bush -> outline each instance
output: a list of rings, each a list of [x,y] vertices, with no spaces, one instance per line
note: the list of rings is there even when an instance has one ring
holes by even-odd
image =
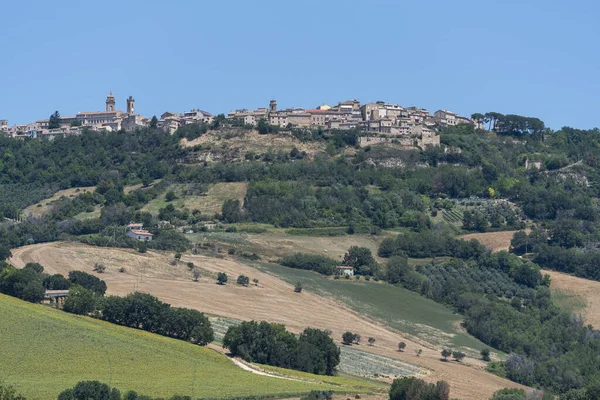
[[[3,400],[25,400],[27,399],[23,396],[17,393],[15,389],[11,386],[3,384],[0,380],[0,399]]]
[[[398,345],[398,351],[399,351],[403,352],[406,347],[406,343],[404,342],[399,342]]]
[[[342,343],[346,345],[351,345],[354,341],[354,339],[355,335],[351,332],[347,331],[342,336]]]
[[[299,293],[301,293],[303,289],[301,282],[297,282],[294,289],[294,292]]]
[[[228,277],[226,273],[220,272],[219,272],[217,276],[217,283],[221,285],[223,285],[227,283]]]
[[[248,286],[250,281],[248,277],[244,275],[239,275],[236,281],[238,285]]]
[[[486,348],[483,348],[480,353],[482,360],[486,361],[490,361],[491,360],[490,355],[490,350]]]
[[[106,268],[104,264],[98,262],[94,264],[93,271],[100,273],[101,273],[105,272]]]

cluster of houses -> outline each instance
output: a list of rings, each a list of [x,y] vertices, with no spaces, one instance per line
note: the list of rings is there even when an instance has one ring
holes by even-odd
[[[105,100],[105,111],[90,111],[80,112],[73,116],[61,116],[57,122],[59,126],[52,126],[51,119],[38,120],[28,124],[17,124],[9,127],[8,120],[0,120],[0,134],[15,138],[45,138],[52,139],[58,136],[80,134],[84,128],[94,131],[134,131],[138,128],[147,127],[152,123],[152,119],[135,113],[135,99],[130,95],[126,100],[126,112],[116,109],[116,100],[111,91]],[[211,122],[213,118],[212,114],[201,110],[192,109],[191,111],[182,113],[165,112],[156,122],[157,127],[171,133],[178,129],[181,125],[204,122]]]
[[[237,119],[248,125],[257,126],[261,119],[272,125],[282,127],[336,129],[340,130],[359,129],[369,134],[360,138],[360,144],[365,145],[386,142],[395,142],[411,146],[439,145],[439,137],[435,128],[441,126],[453,126],[461,124],[468,124],[479,125],[479,122],[456,114],[446,110],[438,110],[432,115],[425,109],[414,107],[403,107],[397,104],[392,104],[381,101],[363,104],[356,100],[343,101],[333,106],[324,104],[314,109],[293,108],[278,110],[276,100],[271,100],[268,108],[259,108],[255,110],[236,110],[229,113],[228,118]]]
[[[271,100],[268,107],[252,110],[242,109],[229,112],[226,118],[256,127],[262,120],[268,124],[284,128],[321,128],[327,130],[340,130],[359,129],[367,133],[359,139],[361,145],[380,143],[398,143],[409,146],[418,146],[439,145],[439,137],[435,127],[465,124],[473,124],[480,128],[480,122],[445,110],[439,110],[431,114],[425,109],[414,107],[406,107],[381,101],[362,104],[357,100],[347,100],[332,106],[324,104],[314,109],[292,108],[278,110],[276,100]],[[126,112],[117,110],[115,98],[111,92],[105,100],[105,111],[80,112],[73,116],[62,116],[57,125],[50,120],[39,120],[29,124],[9,126],[7,120],[0,120],[0,132],[10,137],[21,138],[25,137],[34,138],[45,137],[51,139],[58,135],[79,134],[84,127],[94,131],[116,131],[120,130],[129,131],[155,123],[156,127],[172,134],[182,125],[205,122],[211,123],[214,115],[206,111],[194,109],[185,113],[166,112],[154,120],[135,113],[135,101],[131,95],[126,100]]]

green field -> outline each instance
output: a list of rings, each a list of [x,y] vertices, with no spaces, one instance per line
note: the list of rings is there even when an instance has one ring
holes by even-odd
[[[242,370],[224,356],[212,350],[181,341],[111,324],[90,318],[73,315],[45,306],[28,303],[0,294],[0,376],[5,383],[12,385],[29,399],[54,399],[61,391],[73,386],[80,380],[98,380],[118,388],[122,391],[134,390],[141,394],[165,397],[178,394],[204,398],[220,398],[254,396],[284,397],[315,390],[359,391],[358,387],[365,387],[364,381],[358,380],[353,384],[351,379],[326,383],[313,374],[308,381],[298,381],[261,376]],[[333,378],[323,378],[328,381]]]
[[[485,347],[483,343],[459,329],[461,317],[442,305],[403,288],[383,283],[362,280],[358,281],[342,279],[336,280],[328,278],[313,272],[289,268],[274,264],[261,263],[255,267],[275,274],[292,283],[300,281],[305,289],[313,291],[325,297],[331,297],[338,301],[342,302],[361,314],[382,322],[395,329],[426,340],[434,344],[468,348],[476,350]]]
[[[176,184],[170,185],[168,189],[159,196],[148,203],[142,208],[143,211],[158,214],[160,208],[164,208],[168,204],[172,204],[177,209],[184,207],[190,210],[199,210],[204,214],[209,214],[220,213],[224,201],[228,199],[240,199],[242,202],[246,194],[247,184],[243,182],[232,182],[230,183],[218,183],[210,187],[207,193],[202,195],[196,194],[185,194],[186,186],[182,184]],[[165,200],[166,193],[171,190],[176,194],[177,198],[169,203]]]

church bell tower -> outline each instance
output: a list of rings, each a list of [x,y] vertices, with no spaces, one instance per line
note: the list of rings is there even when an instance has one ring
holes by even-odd
[[[134,99],[132,96],[129,96],[128,100],[127,98],[127,114],[129,115],[133,115],[135,114],[134,107],[135,100]]]
[[[106,102],[106,112],[115,111],[116,102],[114,97],[111,91],[107,97]]]

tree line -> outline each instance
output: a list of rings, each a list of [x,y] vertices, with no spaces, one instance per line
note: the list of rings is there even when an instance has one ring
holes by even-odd
[[[333,375],[340,360],[340,351],[328,333],[321,330],[310,328],[305,329],[298,337],[287,331],[283,325],[252,321],[250,322],[243,322],[238,326],[229,327],[223,340],[223,347],[228,348],[233,356],[238,356],[247,361],[290,369],[294,369],[320,375]]]

